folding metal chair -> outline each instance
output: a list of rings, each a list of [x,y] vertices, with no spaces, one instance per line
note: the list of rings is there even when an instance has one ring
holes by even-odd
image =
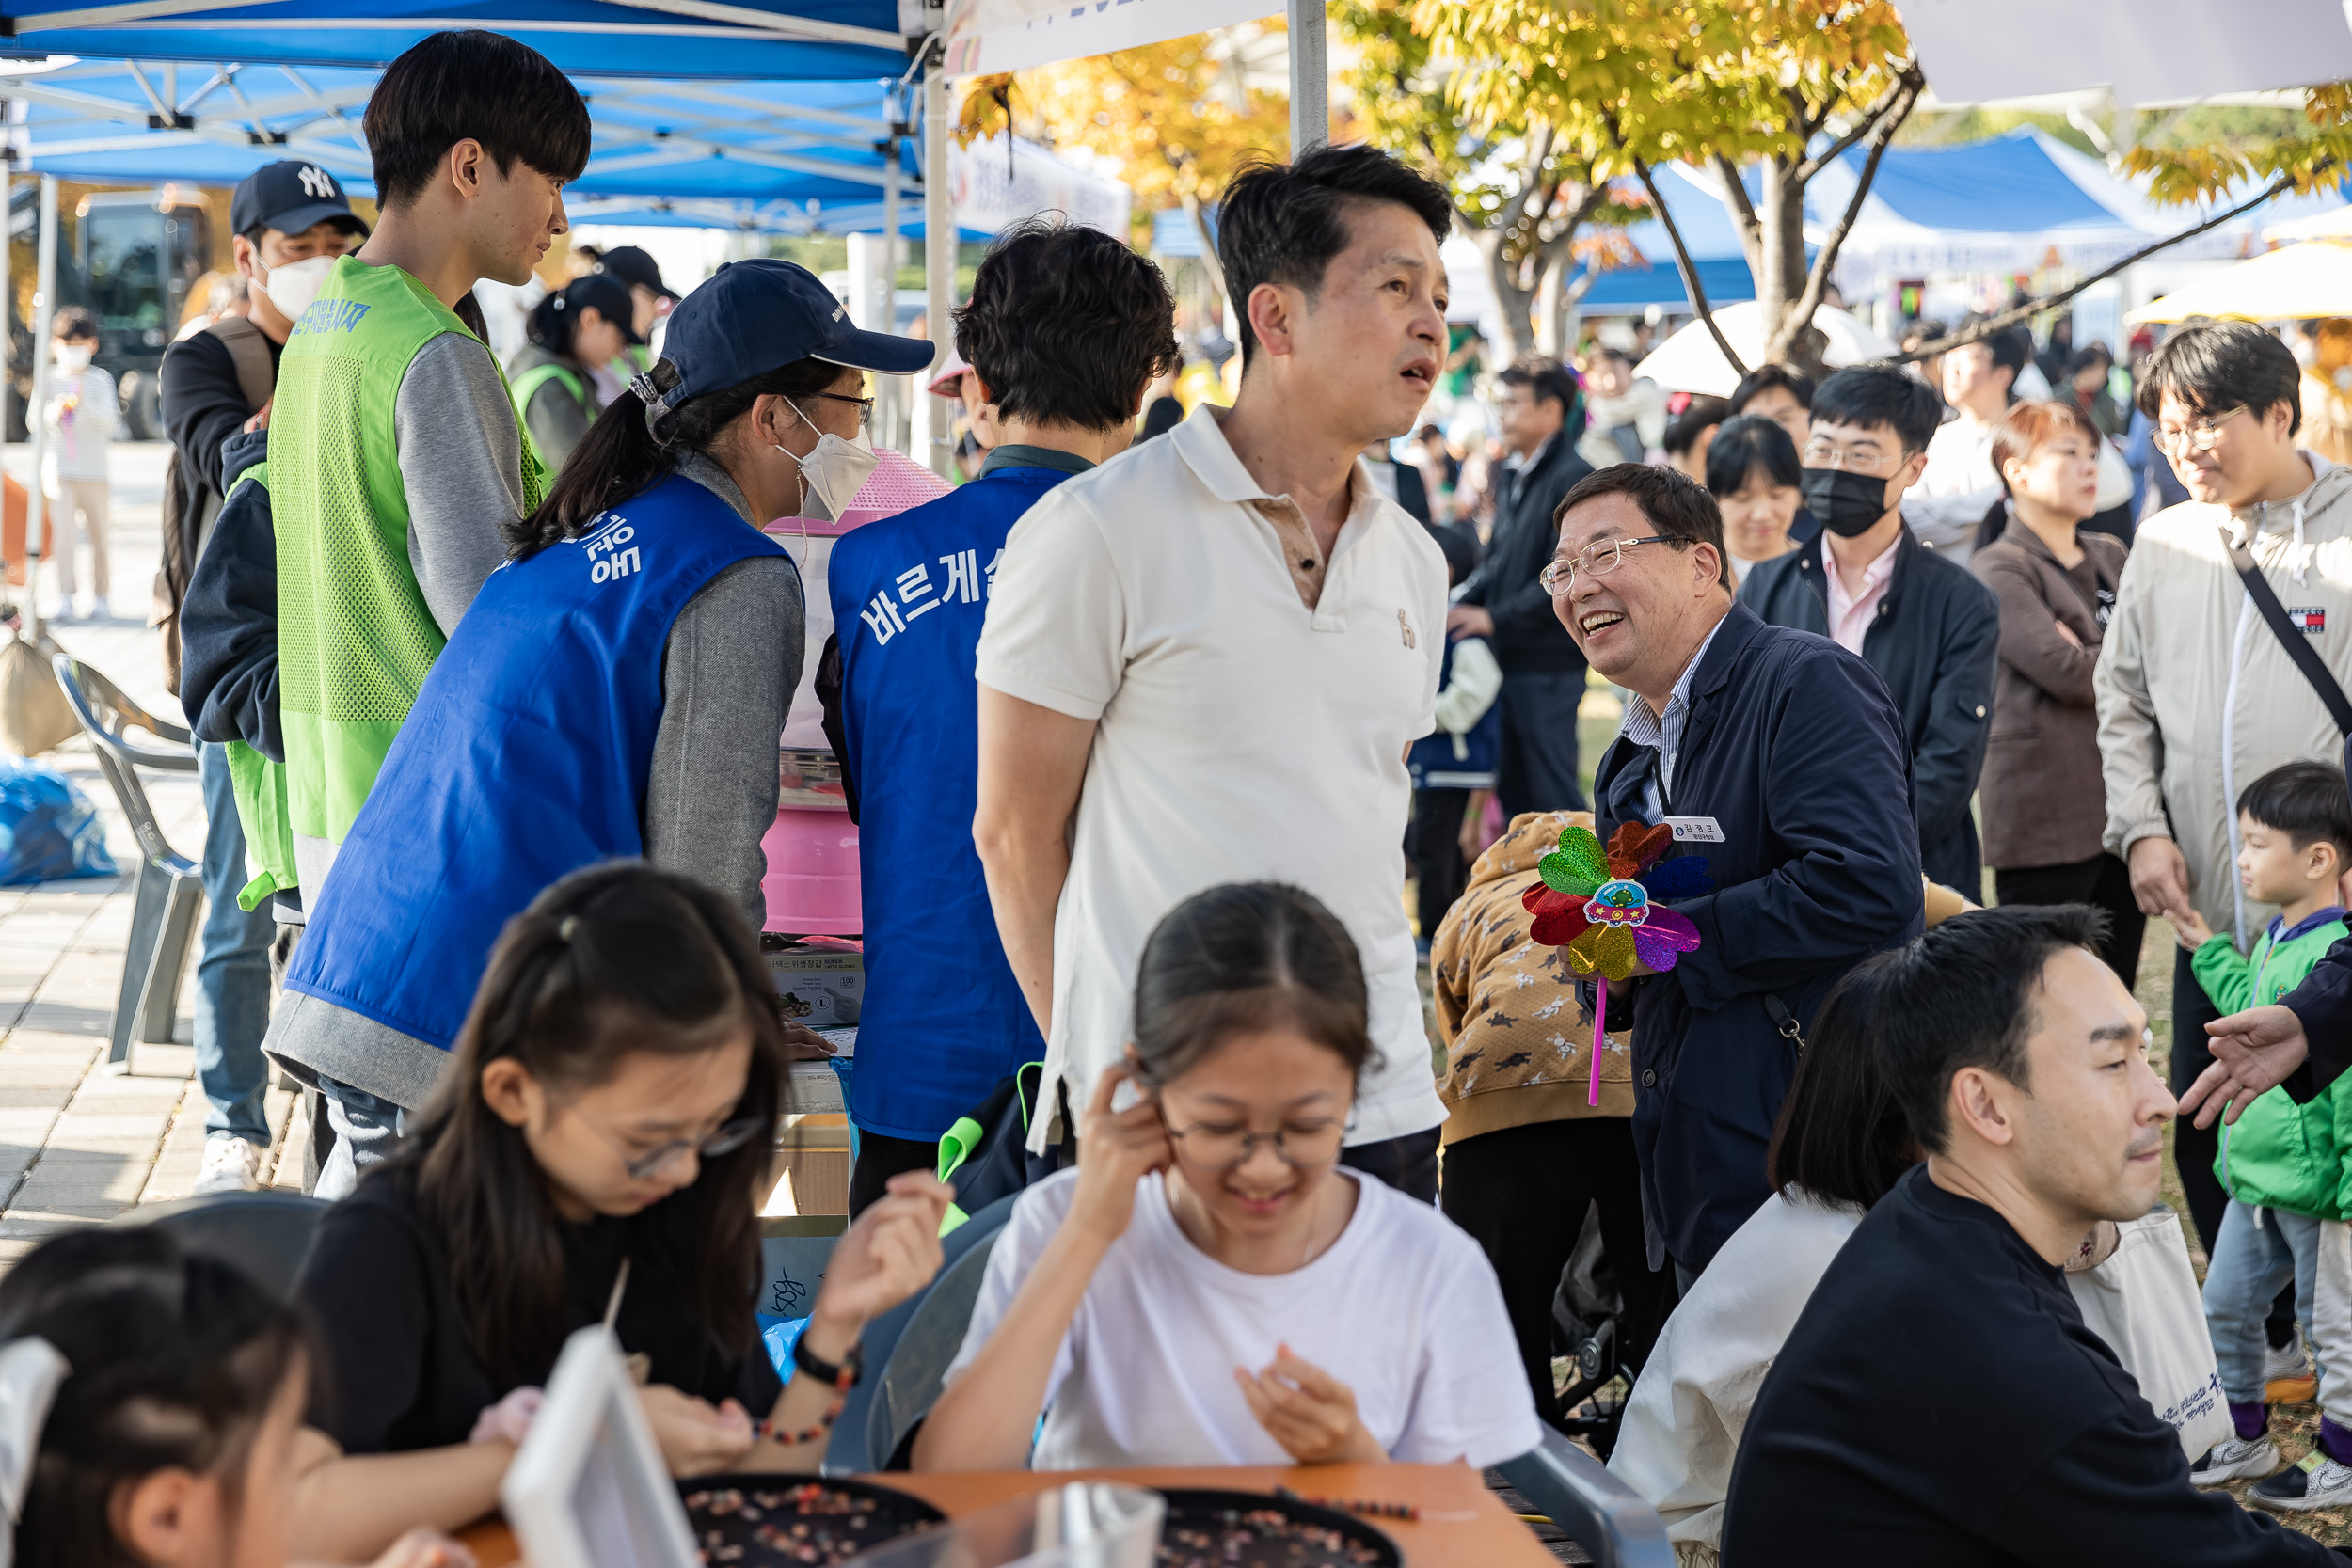
[[[133,921],[104,1069],[112,1073],[128,1072],[131,1043],[170,1043],[180,986],[205,900],[199,865],[174,850],[164,836],[138,776],[139,768],[180,773],[196,773],[198,763],[189,730],[152,718],[97,670],[60,653],[53,661],[56,674],[138,841],[142,857],[135,879]],[[128,730],[144,728],[165,745],[159,750],[130,739]]]
[[[1657,1512],[1592,1456],[1547,1428],[1537,1449],[1494,1467],[1602,1568],[1674,1568],[1676,1557]]]
[[[861,1342],[869,1372],[852,1390],[835,1424],[824,1463],[828,1473],[841,1474],[907,1468],[913,1433],[939,1399],[946,1371],[961,1345],[992,1251],[1020,1195],[1016,1192],[989,1204],[943,1240],[943,1267],[926,1290],[867,1324]]]

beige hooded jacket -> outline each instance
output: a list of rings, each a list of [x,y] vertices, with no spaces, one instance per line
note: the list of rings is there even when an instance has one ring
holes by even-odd
[[[2280,644],[2229,562],[2221,528],[2245,540],[2273,590],[2290,613],[2309,611],[2305,632],[2341,685],[2352,692],[2352,472],[2306,452],[2315,482],[2298,497],[2233,513],[2219,505],[2190,501],[2166,510],[2140,528],[2125,564],[2094,679],[2107,815],[2105,847],[2122,856],[2142,837],[2169,835],[2184,852],[2194,903],[2215,931],[2235,935],[2242,951],[2276,911],[2244,896],[2236,876],[2236,797],[2270,768],[2302,758],[2342,763],[2342,740],[2326,706]]]

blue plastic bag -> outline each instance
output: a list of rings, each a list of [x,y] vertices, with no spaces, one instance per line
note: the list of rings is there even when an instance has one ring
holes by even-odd
[[[104,827],[89,801],[67,776],[53,768],[19,758],[0,758],[0,885],[12,886],[74,878],[116,876],[119,870],[104,845]]]

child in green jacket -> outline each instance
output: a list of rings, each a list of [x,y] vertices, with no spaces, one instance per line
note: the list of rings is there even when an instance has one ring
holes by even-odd
[[[2249,1496],[2264,1506],[2291,1511],[2352,1503],[2352,1262],[2344,1218],[2352,1209],[2352,1181],[2343,1155],[2352,1149],[2352,1099],[2343,1082],[2301,1106],[2280,1087],[2261,1095],[2223,1132],[2215,1172],[2230,1197],[2205,1277],[2203,1303],[2220,1381],[2235,1424],[2235,1436],[2212,1449],[2191,1468],[2198,1485],[2265,1476]],[[2173,918],[2198,980],[2223,1015],[2276,1002],[2300,983],[2328,948],[2348,934],[2337,885],[2352,861],[2352,800],[2343,770],[2319,762],[2296,762],[2254,780],[2238,800],[2239,877],[2249,900],[2279,905],[2280,911],[2244,957],[2192,911]],[[2274,1297],[2290,1281],[2320,1368],[2322,1418],[2320,1464],[2280,1471],[2280,1453],[2267,1437],[2264,1388],[2265,1319]]]

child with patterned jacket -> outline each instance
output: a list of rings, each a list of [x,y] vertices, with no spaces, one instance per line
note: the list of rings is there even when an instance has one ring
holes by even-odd
[[[2352,1100],[2340,1085],[2299,1106],[2280,1087],[2259,1096],[2223,1133],[2214,1170],[2230,1197],[2204,1281],[2203,1302],[2219,1373],[2237,1433],[2193,1465],[2192,1478],[2200,1486],[2260,1477],[2250,1500],[2274,1509],[2296,1511],[2352,1502],[2352,1233],[2344,1223],[2352,1199],[2343,1151],[2352,1148]],[[2248,897],[2280,908],[2247,956],[2193,912],[2175,920],[2199,982],[2223,1013],[2274,1002],[2299,984],[2327,949],[2348,934],[2337,884],[2352,861],[2352,806],[2342,769],[2306,760],[2275,768],[2249,784],[2237,800],[2238,873]],[[2263,1323],[2272,1300],[2291,1279],[2303,1325],[2320,1364],[2322,1419],[2319,1448],[2302,1466],[2285,1467],[2265,1432]]]

